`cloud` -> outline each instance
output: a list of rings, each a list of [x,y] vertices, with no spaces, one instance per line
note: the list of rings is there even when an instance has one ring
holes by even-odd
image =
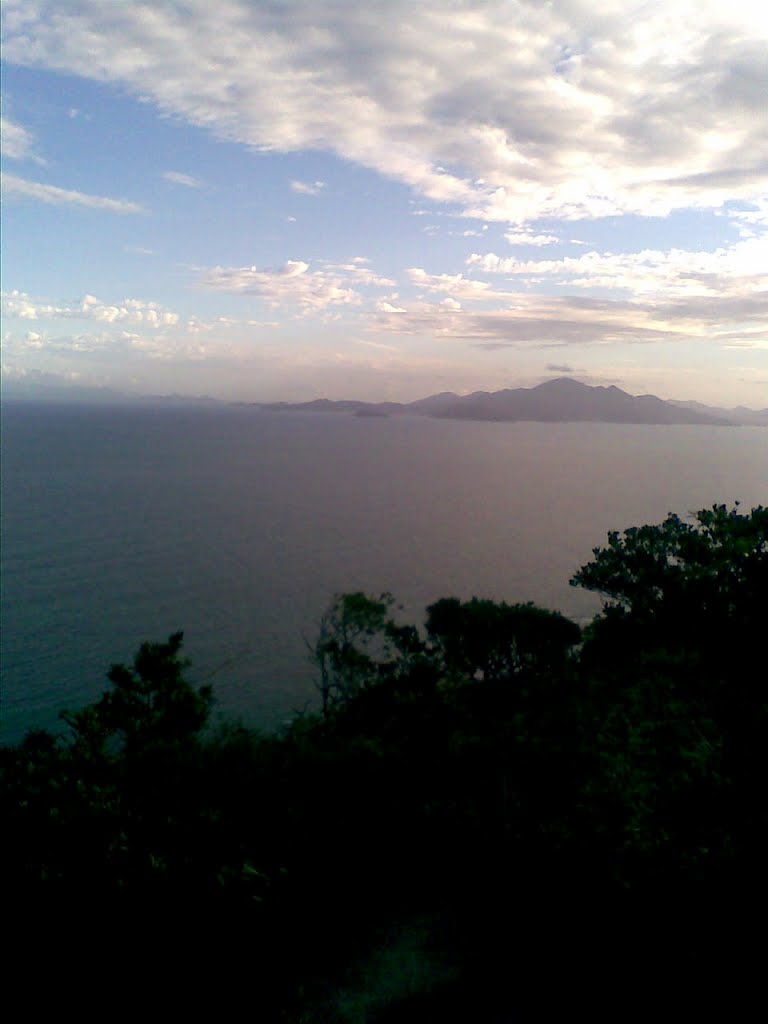
[[[755,295],[667,299],[662,302],[504,292],[505,304],[492,309],[466,310],[456,303],[416,301],[404,302],[397,313],[379,307],[370,317],[369,327],[378,334],[407,335],[466,341],[483,348],[584,346],[670,342],[686,343],[704,341],[725,345],[744,341],[763,347],[768,341],[768,292]]]
[[[29,355],[84,360],[98,360],[114,366],[117,359],[129,364],[133,361],[156,360],[166,362],[179,361],[199,361],[220,357],[224,354],[236,354],[220,345],[211,346],[193,337],[163,332],[155,334],[143,334],[127,331],[113,332],[105,330],[99,331],[58,335],[47,338],[34,338],[11,335],[5,340],[4,349],[14,361]],[[11,367],[19,362],[10,362]]]
[[[504,238],[512,245],[524,245],[540,247],[558,243],[560,240],[557,236],[549,234],[536,234],[531,231],[516,231],[505,233]]]
[[[190,188],[201,188],[203,183],[199,180],[189,175],[175,171],[166,171],[161,175],[165,180],[171,183],[181,185]]]
[[[572,366],[565,364],[555,364],[549,363],[546,367],[547,372],[553,372],[570,374],[576,372]]]
[[[105,210],[120,214],[132,214],[145,212],[144,208],[139,204],[125,200],[102,197],[26,180],[3,172],[0,181],[3,191],[10,196],[27,198],[48,204],[61,205],[73,205]]]
[[[598,310],[580,309],[565,298],[541,298],[531,302],[524,301],[528,297],[518,296],[519,302],[512,308],[477,311],[458,310],[438,304],[424,303],[411,303],[404,312],[395,315],[379,311],[371,320],[371,329],[380,334],[424,336],[444,340],[460,340],[488,350],[508,347],[550,347],[680,340],[685,336],[665,325],[650,322],[643,310],[632,310],[620,305],[611,310],[607,304]]]
[[[31,160],[40,165],[45,165],[45,161],[34,153],[34,138],[30,132],[20,124],[16,123],[5,117],[0,117],[0,144],[2,148],[2,153],[5,158],[16,160]]]
[[[329,270],[339,273],[354,282],[356,286],[395,287],[395,281],[377,274],[365,265],[370,261],[362,257],[354,257],[348,263],[335,263],[323,261]]]
[[[53,373],[18,365],[2,364],[0,375],[10,382],[26,381],[26,383],[46,386],[66,384],[70,385],[80,380],[80,374],[75,371]]]
[[[326,183],[321,181],[316,181],[312,183],[308,183],[297,180],[292,180],[289,185],[294,192],[305,195],[314,196],[319,195],[322,189],[326,187]]]
[[[93,295],[86,294],[78,304],[58,304],[39,301],[18,289],[2,293],[2,309],[6,317],[27,320],[58,320],[63,319],[92,320],[107,324],[122,322],[148,325],[152,327],[174,327],[181,321],[178,314],[165,309],[156,303],[131,298],[122,300],[119,304],[104,303]]]
[[[578,257],[567,257],[556,260],[520,260],[515,257],[500,257],[494,253],[472,254],[466,261],[466,265],[486,274],[504,275],[537,283],[544,279],[551,279],[566,287],[581,289],[610,289],[623,291],[636,296],[661,298],[665,297],[745,295],[765,292],[768,287],[768,235],[752,235],[729,247],[722,247],[714,251],[672,249],[667,251],[647,250],[631,253],[619,253],[590,251]]]
[[[201,284],[213,290],[258,296],[271,308],[296,307],[302,316],[326,312],[332,307],[359,306],[364,300],[358,288],[367,286],[382,287],[393,287],[394,281],[375,275],[359,258],[345,264],[325,264],[322,269],[312,270],[307,262],[292,259],[277,268],[237,267],[215,267],[205,272]]]
[[[173,0],[155,6],[85,0],[72,7],[52,0],[5,5],[5,60],[24,65],[48,68],[118,85],[167,114],[263,152],[328,152],[407,185],[426,198],[482,220],[522,225],[543,217],[575,220],[627,213],[661,216],[680,208],[719,208],[728,200],[756,201],[768,183],[768,146],[763,128],[768,71],[765,59],[768,14],[752,0],[669,0],[662,4],[626,0],[595,4],[580,0],[543,4],[522,0],[390,1],[385,32],[366,6],[335,0],[319,4],[254,4],[241,0],[222,0],[214,6]]]
[[[447,274],[430,274],[422,268],[408,268],[405,273],[413,287],[425,292],[443,294],[461,302],[475,302],[504,301],[512,297],[509,292],[493,288],[489,283],[465,276],[461,273],[453,275]]]
[[[398,347],[377,342],[362,340],[357,339],[355,343],[366,347],[384,351],[399,352],[400,350]]]
[[[219,335],[221,331],[242,328],[263,328],[274,329],[283,326],[277,321],[270,321],[249,319],[245,320],[227,316],[218,316],[211,320],[202,320],[196,317],[189,318],[183,325],[183,329],[188,333],[194,335],[215,333]]]
[[[124,374],[141,363],[161,363],[178,369],[185,364],[210,363],[216,370],[229,365],[236,376],[240,367],[266,348],[264,336],[257,351],[252,342],[263,331],[280,327],[278,323],[219,316],[207,321],[194,317],[186,320],[155,303],[137,299],[126,299],[114,304],[105,303],[89,294],[76,304],[43,302],[17,290],[2,294],[3,313],[9,320],[36,321],[34,330],[10,329],[3,337],[3,351],[11,371],[23,373],[25,365],[78,366],[78,370],[97,367]],[[90,321],[85,330],[69,330],[72,321]],[[48,330],[37,327],[40,321],[53,324]]]
[[[212,290],[254,295],[260,298],[271,308],[275,309],[286,306],[297,306],[303,315],[324,311],[333,306],[359,305],[362,300],[358,292],[344,285],[340,276],[324,271],[309,271],[309,264],[302,261],[288,261],[280,267],[259,270],[255,267],[230,268],[216,267],[207,272],[201,283]]]
[[[768,232],[768,196],[757,199],[752,205],[751,209],[728,210],[728,215],[733,221],[739,232],[741,238],[752,238],[759,237]]]

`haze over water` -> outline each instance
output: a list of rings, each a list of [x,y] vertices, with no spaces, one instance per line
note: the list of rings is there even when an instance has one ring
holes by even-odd
[[[599,598],[569,587],[568,578],[605,539],[606,532],[737,499],[746,508],[768,501],[768,437],[764,429],[610,424],[484,423],[409,418],[384,419],[312,414],[264,414],[241,408],[69,407],[9,403],[3,412],[2,675],[2,738],[13,741],[31,726],[55,726],[58,710],[77,707],[101,693],[110,663],[130,660],[141,640],[159,640],[182,628],[193,679],[214,682],[220,710],[272,728],[315,696],[306,647],[332,594],[357,589],[393,593],[411,619],[441,595],[532,601],[582,619],[599,608]]]

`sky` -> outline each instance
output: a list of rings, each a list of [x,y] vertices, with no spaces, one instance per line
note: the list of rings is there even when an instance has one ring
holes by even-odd
[[[408,401],[436,392],[528,387],[557,376],[723,406],[768,407],[768,5],[754,0],[392,0],[362,4],[343,0],[4,0],[2,7],[3,381],[109,388],[144,394],[208,395],[232,400],[303,400],[318,397]]]

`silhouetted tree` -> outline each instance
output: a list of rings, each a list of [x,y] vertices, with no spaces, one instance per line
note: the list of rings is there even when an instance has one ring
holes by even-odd
[[[570,582],[606,595],[604,609],[587,628],[580,669],[587,691],[582,707],[585,733],[590,734],[594,764],[587,793],[594,817],[619,856],[613,866],[624,878],[647,879],[650,868],[676,890],[727,878],[735,885],[735,869],[743,884],[768,831],[764,794],[768,773],[765,739],[768,727],[764,629],[768,618],[768,509],[757,507],[748,514],[720,505],[696,513],[690,523],[670,514],[664,522],[609,534],[608,543]]]
[[[196,688],[183,677],[188,663],[180,654],[184,633],[178,631],[163,643],[143,643],[135,656],[132,668],[119,664],[113,665],[107,676],[112,685],[97,702],[79,711],[62,713],[62,717],[74,732],[76,744],[94,752],[119,751],[132,754],[152,746],[187,741],[198,736],[209,720],[213,702],[212,686]]]
[[[463,603],[456,598],[444,598],[427,608],[427,632],[448,676],[480,677],[486,680],[510,679],[525,672],[542,672],[560,667],[567,654],[580,640],[580,628],[559,613],[535,607],[532,603],[511,605],[475,598]]]
[[[320,671],[320,689],[323,713],[327,712],[334,706],[349,699],[381,679],[395,654],[392,631],[396,627],[389,614],[395,600],[388,592],[375,597],[358,592],[336,596],[321,619],[319,635],[311,654]]]

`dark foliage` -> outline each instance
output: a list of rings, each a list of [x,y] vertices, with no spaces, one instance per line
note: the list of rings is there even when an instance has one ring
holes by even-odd
[[[322,712],[298,717],[284,734],[264,736],[238,725],[210,728],[212,694],[187,682],[179,633],[164,643],[142,645],[132,668],[113,666],[108,691],[92,706],[62,716],[71,730],[64,740],[40,731],[1,753],[6,905],[15,935],[34,934],[36,957],[67,958],[69,922],[77,921],[83,936],[76,952],[135,990],[160,984],[198,1005],[205,994],[196,979],[211,978],[219,999],[246,990],[262,1020],[471,1019],[514,1020],[532,1006],[539,1018],[561,999],[594,1015],[633,1017],[626,992],[711,998],[713,978],[746,984],[763,951],[758,937],[738,923],[742,908],[764,909],[768,706],[762,631],[768,621],[768,509],[742,513],[718,505],[685,522],[677,517],[610,537],[572,582],[606,594],[605,610],[584,631],[559,614],[532,606],[446,598],[427,609],[426,634],[396,621],[391,597],[338,596],[324,618],[314,652],[321,674]],[[396,969],[382,968],[395,989],[375,1003],[373,958],[388,949],[386,935],[413,933],[421,921],[415,961],[434,966],[399,1004]],[[339,998],[354,963],[370,997],[363,1017],[344,1010]]]

